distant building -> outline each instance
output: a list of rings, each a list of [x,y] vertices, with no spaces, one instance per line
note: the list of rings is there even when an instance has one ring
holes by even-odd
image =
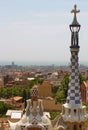
[[[0,87],[3,87],[4,85],[4,83],[3,76],[0,76]]]
[[[48,112],[56,111],[59,112],[57,111],[61,111],[62,107],[62,105],[61,104],[57,104],[54,99],[47,99],[47,98],[43,100],[44,110],[45,111],[50,111]]]
[[[13,84],[13,77],[11,75],[7,75],[3,77],[4,86],[12,86]]]
[[[88,102],[88,81],[83,81],[80,87],[81,92],[82,102]]]
[[[52,86],[49,82],[45,81],[40,85],[38,86],[39,96],[39,98],[52,97]]]

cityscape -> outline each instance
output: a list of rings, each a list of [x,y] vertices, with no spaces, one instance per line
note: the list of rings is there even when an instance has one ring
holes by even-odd
[[[87,6],[88,2],[84,1],[74,0],[66,3],[66,1],[64,0],[61,3],[57,1],[40,1],[40,0],[32,2],[31,0],[25,2],[20,0],[12,2],[11,0],[7,1],[0,2],[1,6],[2,13],[0,13],[1,17],[0,27],[1,31],[0,30],[1,37],[0,41],[1,46],[0,65],[0,130],[88,130],[88,77],[87,50],[86,52],[87,46],[86,37],[88,32],[86,31],[87,25]],[[3,55],[3,48],[5,53]],[[65,8],[62,9],[63,5]],[[83,29],[81,27],[83,24]],[[70,15],[67,13],[70,12]],[[69,16],[72,15],[72,18]],[[85,4],[85,8],[83,7]]]

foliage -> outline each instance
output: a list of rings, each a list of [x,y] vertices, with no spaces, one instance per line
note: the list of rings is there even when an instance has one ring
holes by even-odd
[[[56,101],[60,102],[64,102],[65,98],[65,94],[63,90],[58,91],[60,90],[58,90],[55,97]]]
[[[62,112],[50,112],[51,120],[53,120]]]
[[[43,83],[43,79],[38,77],[37,76],[34,80],[35,84],[42,84]]]
[[[22,96],[23,98],[23,95],[24,87],[12,86],[14,87],[11,87],[7,88],[9,87],[4,88],[0,88],[0,98],[8,98],[14,96]],[[25,90],[28,96],[27,95],[27,99],[30,95],[30,88],[29,87],[25,87]]]
[[[66,74],[63,79],[61,83],[61,86],[60,91],[64,91],[65,97],[66,99],[67,95],[68,88],[69,78],[69,74]]]
[[[57,86],[59,87],[54,88],[54,91],[53,92],[57,92],[55,94],[55,98],[57,102],[64,102],[67,96],[68,85],[69,81],[69,74],[66,74],[61,82],[61,85]],[[56,90],[57,90],[58,91],[56,91]]]
[[[8,98],[14,96],[21,96],[24,97],[22,98],[26,100],[26,99],[30,98],[30,90],[34,84],[36,84],[40,83],[40,85],[43,81],[43,79],[36,77],[38,78],[33,79],[35,80],[29,81],[28,85],[24,87],[22,86],[18,87],[20,86],[5,87],[1,87],[0,90],[0,98]]]
[[[16,109],[10,105],[6,103],[0,102],[0,117],[2,117],[5,113],[6,115],[7,110],[10,109]]]
[[[55,94],[56,94],[59,88],[59,86],[52,86],[52,93]]]
[[[25,89],[23,91],[23,101],[27,99],[27,93]]]
[[[68,87],[69,79],[69,74],[66,74],[61,82],[61,84],[62,85],[58,86],[58,89],[57,87],[55,88],[54,88],[52,92],[54,93],[56,101],[60,102],[65,101],[65,100],[67,96]],[[79,74],[79,78],[80,84],[87,79],[81,74]],[[55,94],[55,92],[56,92],[56,93]]]
[[[25,89],[23,91],[23,101],[25,104],[25,109],[26,107],[27,103],[26,105],[27,96],[27,93]]]
[[[38,77],[36,77],[36,78],[28,82],[29,89],[30,87],[31,89],[33,85],[34,86],[36,84],[42,84],[43,83],[43,79]]]
[[[87,127],[88,129],[88,117],[84,124],[83,129],[86,130]],[[87,106],[86,107],[87,115],[88,113],[88,103],[84,103],[83,101],[83,105]]]
[[[35,83],[34,80],[32,80],[28,82],[28,85],[31,90],[32,87],[32,85],[33,87]]]
[[[85,77],[80,73],[79,75],[80,83],[80,84],[84,81],[88,79]]]
[[[88,103],[84,102],[83,101],[83,105],[87,106],[86,107],[86,110],[88,114]]]
[[[88,126],[88,119],[87,119],[84,124],[83,129],[83,130],[87,130]]]

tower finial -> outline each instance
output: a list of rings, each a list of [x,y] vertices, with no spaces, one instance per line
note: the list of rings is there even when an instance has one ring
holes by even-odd
[[[79,24],[77,20],[76,14],[80,12],[80,10],[77,10],[77,5],[75,3],[74,8],[74,9],[70,12],[75,14],[74,15],[73,21],[71,25],[74,26],[79,26]]]
[[[77,5],[75,3],[74,8],[71,12],[72,13],[74,13],[74,17],[77,16],[75,15],[81,11],[79,10],[77,10]]]

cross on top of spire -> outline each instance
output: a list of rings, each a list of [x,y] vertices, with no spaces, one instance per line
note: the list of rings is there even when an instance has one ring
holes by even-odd
[[[74,5],[74,9],[70,12],[75,14],[73,15],[76,16],[76,14],[80,12],[80,10],[77,10],[77,5]]]
[[[77,10],[77,5],[75,3],[74,8],[71,12],[72,13],[74,13],[73,21],[71,25],[69,26],[72,27],[80,27],[80,25],[77,20],[76,14],[80,12],[80,10]]]

